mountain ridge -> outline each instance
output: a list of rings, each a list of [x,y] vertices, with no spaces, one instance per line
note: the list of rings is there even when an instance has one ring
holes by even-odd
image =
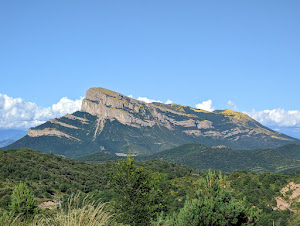
[[[57,119],[52,119],[41,125],[30,129],[24,138],[6,147],[6,149],[26,147],[71,157],[78,157],[98,152],[118,153],[151,154],[184,144],[193,143],[199,143],[210,146],[219,145],[226,145],[234,148],[247,149],[273,147],[278,147],[286,144],[295,143],[300,144],[300,140],[290,137],[267,128],[245,114],[230,110],[220,110],[212,112],[176,104],[146,103],[107,89],[94,87],[88,90],[82,104],[81,110]]]

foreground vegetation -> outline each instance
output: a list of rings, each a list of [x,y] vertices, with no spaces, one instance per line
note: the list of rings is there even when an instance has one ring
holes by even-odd
[[[118,224],[139,225],[237,225],[245,224],[250,225],[297,225],[299,218],[299,207],[297,203],[290,209],[282,211],[273,209],[276,205],[275,197],[282,196],[279,191],[290,182],[300,183],[300,174],[279,174],[238,171],[224,174],[220,172],[210,171],[199,173],[187,167],[176,164],[156,160],[143,162],[135,162],[131,157],[115,161],[109,161],[99,164],[91,164],[68,159],[27,149],[0,151],[0,222],[4,225],[110,225]],[[54,209],[38,208],[37,204],[51,200],[60,200]]]

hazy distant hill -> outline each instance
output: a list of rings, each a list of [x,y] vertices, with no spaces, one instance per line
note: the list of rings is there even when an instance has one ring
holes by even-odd
[[[0,148],[3,147],[4,147],[18,140],[26,135],[26,132],[22,130],[8,129],[4,129],[6,130],[0,130]]]
[[[292,143],[300,144],[299,140],[266,128],[245,114],[229,110],[210,112],[176,104],[146,103],[103,88],[92,88],[87,91],[86,97],[83,101],[81,110],[58,119],[53,119],[39,126],[30,129],[24,138],[10,145],[5,149],[27,147],[40,150],[45,152],[63,155],[70,157],[78,157],[98,152],[118,153],[151,154],[185,144],[194,143],[200,143],[208,146],[219,145],[225,145],[235,148],[246,149],[276,147]]]

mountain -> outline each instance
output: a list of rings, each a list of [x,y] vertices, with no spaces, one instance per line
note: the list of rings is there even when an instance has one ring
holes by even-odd
[[[228,110],[210,112],[176,104],[145,103],[110,90],[102,88],[92,88],[87,91],[86,97],[83,101],[81,110],[57,119],[53,119],[39,126],[30,129],[25,137],[6,147],[6,149],[14,149],[24,147],[40,150],[44,152],[58,154],[74,158],[98,152],[144,154],[148,155],[189,143],[203,144],[208,146],[225,145],[238,149],[246,149],[276,147],[292,143],[300,144],[299,140],[274,131],[265,127],[245,114],[234,111]]]
[[[209,169],[215,169],[220,170],[223,172],[231,172],[235,170],[242,170],[258,172],[271,172],[276,173],[295,172],[300,170],[300,145],[288,145],[275,149],[267,148],[269,149],[239,150],[234,150],[226,146],[219,146],[209,147],[198,144],[190,144],[184,145],[169,150],[166,150],[148,157],[146,158],[152,160],[156,159],[182,164],[199,171],[206,171]]]
[[[3,147],[4,147],[20,139],[26,135],[26,132],[22,130],[8,129],[4,130],[0,130],[0,148]]]

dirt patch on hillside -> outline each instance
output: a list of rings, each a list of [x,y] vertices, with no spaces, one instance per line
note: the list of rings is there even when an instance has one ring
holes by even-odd
[[[295,184],[294,182],[290,182],[287,186],[283,187],[280,192],[282,195],[282,197],[276,197],[275,199],[277,203],[276,207],[273,207],[274,210],[280,209],[278,210],[284,210],[288,209],[291,211],[295,212],[295,210],[291,208],[292,205],[297,202],[300,202],[300,184]]]
[[[44,202],[38,205],[39,208],[44,209],[42,208],[47,208],[51,209],[55,208],[60,204],[62,203],[59,201],[46,201],[48,202]]]

